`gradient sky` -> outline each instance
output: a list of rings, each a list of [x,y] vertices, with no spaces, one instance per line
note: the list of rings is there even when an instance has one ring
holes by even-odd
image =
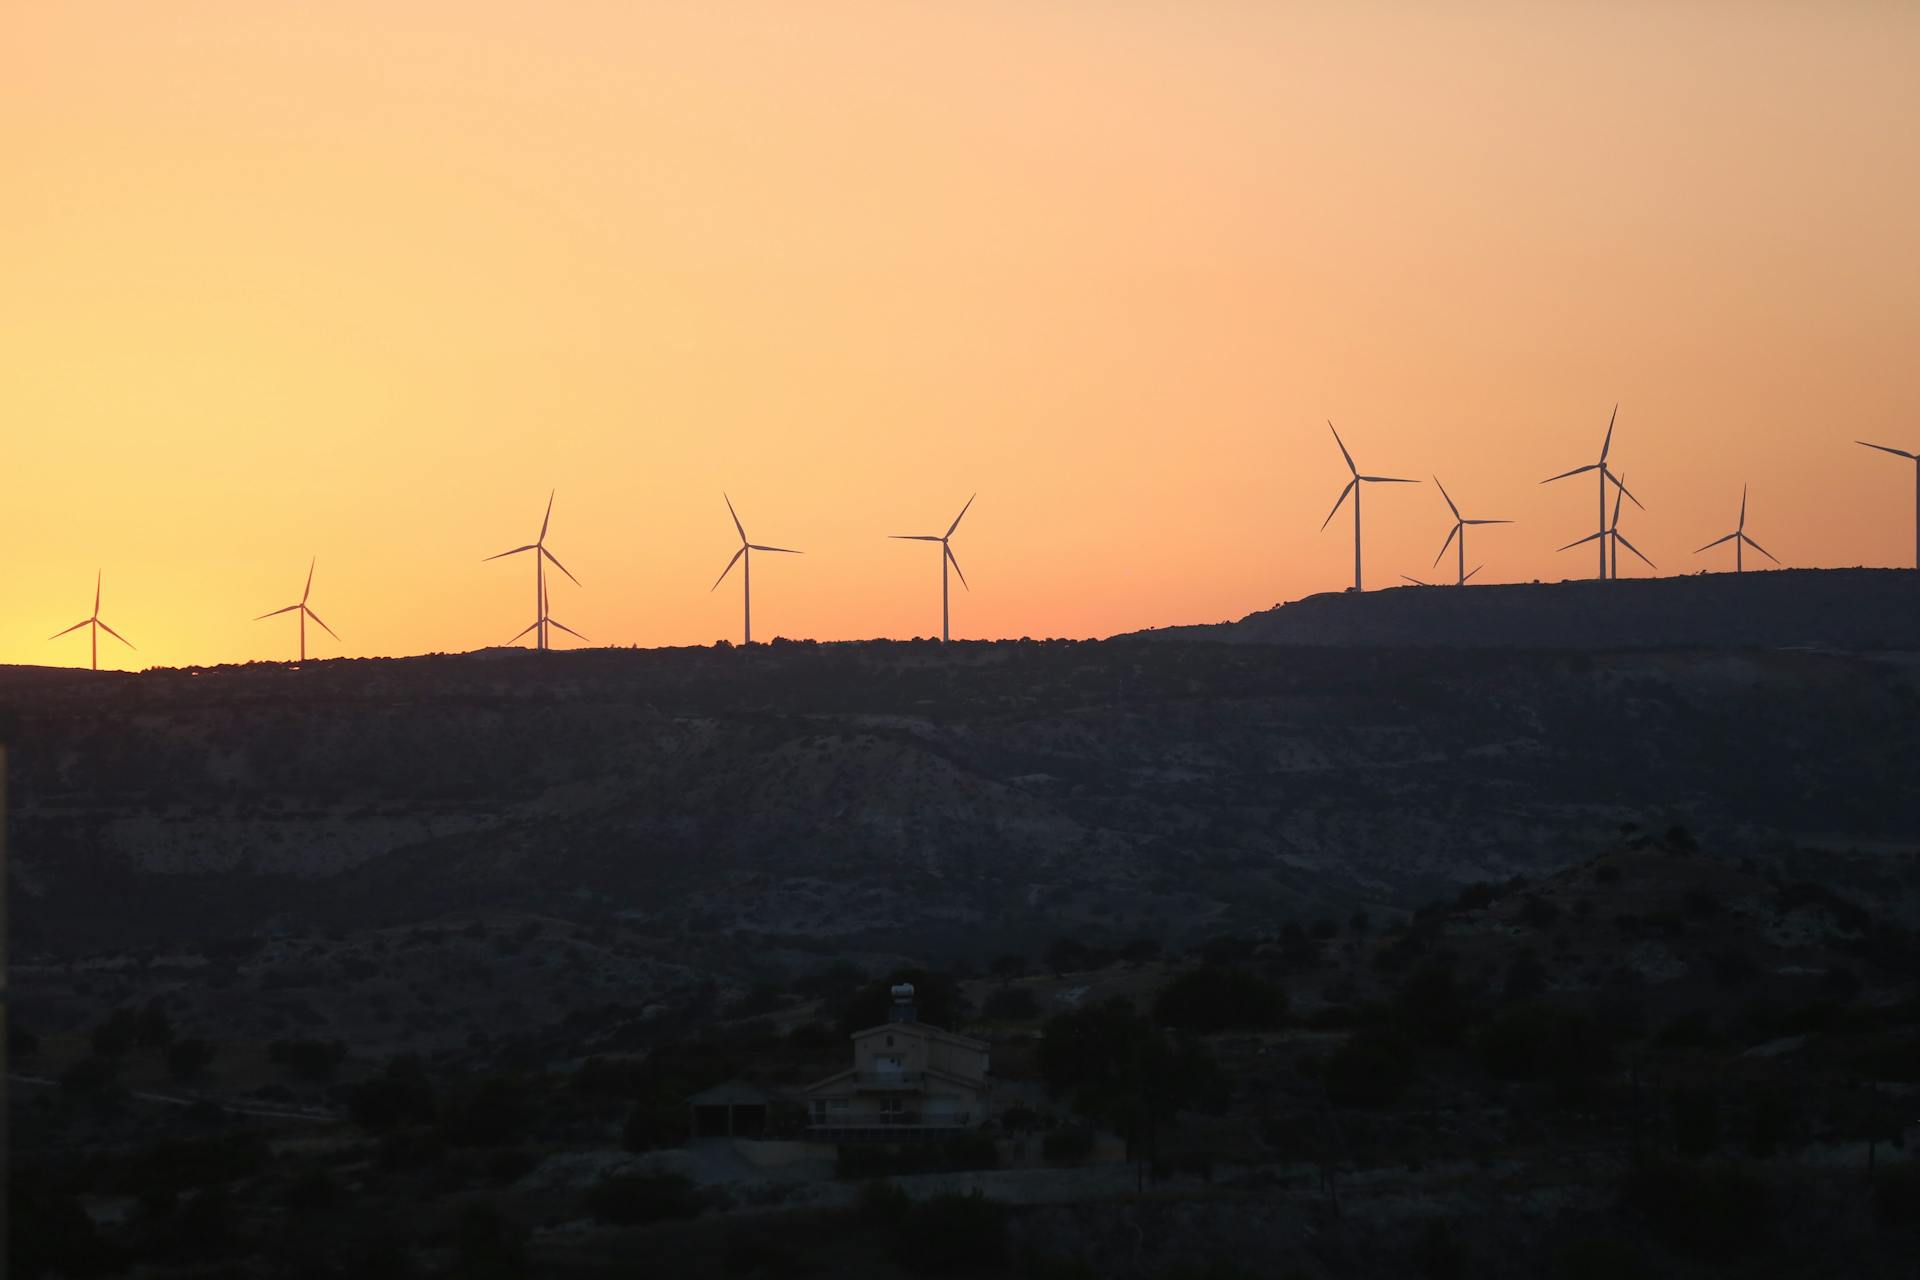
[[[1742,481],[1754,486],[1749,530],[1791,565],[1910,564],[1914,517],[1911,467],[1848,443],[1856,436],[1920,450],[1920,8],[1910,3],[1232,3],[1227,0],[917,3],[185,3],[9,5],[0,20],[0,465],[6,588],[0,662],[85,664],[85,635],[45,639],[89,611],[94,569],[105,569],[105,618],[141,647],[101,655],[127,667],[289,656],[294,623],[251,616],[296,600],[309,556],[320,557],[313,603],[346,643],[315,639],[316,656],[460,650],[501,642],[531,620],[531,566],[480,558],[532,539],[549,488],[559,488],[551,544],[586,585],[555,587],[554,615],[601,643],[663,645],[739,638],[738,585],[707,591],[736,544],[720,495],[729,490],[755,539],[805,549],[755,573],[756,634],[838,638],[938,634],[937,552],[882,535],[939,531],[978,489],[955,546],[975,590],[955,593],[955,636],[1084,635],[1234,617],[1351,580],[1350,525],[1317,530],[1346,476],[1323,420],[1334,419],[1365,470],[1443,480],[1467,512],[1521,522],[1475,535],[1491,581],[1587,575],[1591,556],[1552,549],[1592,529],[1592,489],[1538,480],[1592,459],[1612,403],[1622,402],[1614,459],[1648,507],[1625,528],[1666,572],[1722,566],[1692,548],[1732,528]],[[1368,492],[1369,585],[1424,575],[1450,523],[1432,484]]]

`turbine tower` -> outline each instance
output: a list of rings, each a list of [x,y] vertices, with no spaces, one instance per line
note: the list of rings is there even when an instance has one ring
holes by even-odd
[[[101,629],[131,649],[136,647],[100,619],[101,585],[101,573],[97,569],[96,580],[96,595],[93,610],[89,617],[53,635],[50,639],[58,638],[84,627],[91,628],[91,670],[98,671],[98,635]]]
[[[1855,441],[1863,446],[1915,461],[1915,567],[1920,569],[1920,454],[1863,441]]]
[[[1363,483],[1419,483],[1413,480],[1381,476],[1362,475],[1345,447],[1332,423],[1328,423],[1352,476],[1321,527],[1323,532],[1350,493],[1353,498],[1355,580],[1353,590],[1362,591],[1362,573],[1360,487]]]
[[[731,571],[735,563],[743,561],[743,586],[744,608],[743,645],[751,645],[751,552],[758,551],[791,554],[803,554],[792,549],[750,543],[728,496],[722,493],[740,538],[740,546],[710,590],[715,590]]]
[[[536,568],[536,615],[534,621],[508,643],[514,643],[531,632],[535,634],[537,651],[549,649],[548,629],[550,625],[578,638],[585,638],[549,617],[547,584],[544,570],[546,562],[550,561],[579,586],[579,581],[543,543],[549,527],[555,492],[551,490],[549,500],[536,542],[483,558],[489,561],[528,552],[534,553]]]
[[[1598,515],[1599,527],[1594,538],[1580,541],[1595,540],[1598,544],[1598,577],[1603,580],[1608,577],[1607,541],[1604,535],[1608,532],[1606,501],[1607,484],[1610,479],[1625,492],[1627,497],[1645,510],[1639,501],[1608,468],[1607,461],[1618,405],[1611,415],[1598,461],[1560,474],[1541,482],[1543,484],[1591,471],[1598,471]]]
[[[942,547],[942,643],[949,641],[949,582],[947,570],[950,563],[954,572],[960,576],[964,588],[970,590],[963,573],[950,546],[950,540],[977,494],[970,497],[944,535],[888,535],[897,540],[920,540],[940,543]]]
[[[1611,562],[1609,577],[1618,579],[1619,551],[1623,545],[1650,568],[1658,568],[1620,532],[1619,527],[1623,498],[1628,495],[1624,485],[1624,473],[1616,487],[1616,496],[1610,527],[1604,531],[1605,538],[1611,545]],[[1602,537],[1602,533],[1596,532],[1558,549],[1564,551]]]
[[[299,616],[300,663],[304,664],[306,656],[306,622],[310,618],[336,640],[340,639],[307,604],[311,589],[317,557],[310,561],[309,573],[300,602],[257,616],[256,621],[291,612],[297,612]]]
[[[1433,563],[1436,567],[1445,552],[1458,535],[1457,570],[1457,585],[1463,586],[1471,575],[1466,571],[1464,561],[1465,530],[1467,526],[1487,525],[1513,522],[1506,519],[1464,519],[1435,475],[1435,482],[1454,517],[1455,522]]]
[[[541,598],[541,607],[535,622],[511,639],[508,644],[515,643],[537,627],[549,627],[558,629],[587,643],[588,638],[555,619],[551,617],[547,583],[543,579],[540,584]]]
[[[1752,546],[1777,564],[1781,563],[1773,555],[1744,533],[1744,524],[1747,502],[1747,488],[1744,484],[1738,524],[1736,530],[1697,549],[1696,554],[1726,542],[1733,541],[1736,548],[1736,573],[1743,572],[1743,546]]]

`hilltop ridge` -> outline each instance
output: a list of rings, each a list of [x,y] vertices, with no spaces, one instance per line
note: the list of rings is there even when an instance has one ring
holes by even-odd
[[[1806,646],[1853,650],[1920,649],[1920,571],[1858,568],[1777,570],[1605,581],[1591,579],[1452,587],[1401,586],[1365,592],[1322,592],[1229,622],[1171,627],[1135,633],[1136,637],[1263,644],[1391,647],[1635,650],[1670,648],[1765,648]]]

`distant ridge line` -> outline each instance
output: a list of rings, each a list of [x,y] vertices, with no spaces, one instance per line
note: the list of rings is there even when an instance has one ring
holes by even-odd
[[[1553,583],[1491,584],[1463,588],[1399,587],[1365,593],[1333,592],[1314,595],[1225,623],[1170,627],[1133,633],[1125,638],[1259,644],[1380,648],[1618,650],[1622,649],[1827,647],[1846,650],[1920,649],[1920,573],[1910,569],[1798,569],[1605,581],[1582,579]]]

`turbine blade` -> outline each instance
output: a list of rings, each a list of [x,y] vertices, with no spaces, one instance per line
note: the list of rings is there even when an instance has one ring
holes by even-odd
[[[591,643],[588,638],[575,631],[559,621],[549,617],[547,620],[548,625],[559,629],[585,642]]]
[[[1595,532],[1557,549],[1557,550],[1562,551],[1575,547],[1604,536],[1604,532]]]
[[[310,567],[309,574],[301,600],[303,605],[309,597],[315,568],[317,564],[317,556],[310,560]]]
[[[723,499],[726,503],[729,511],[740,537],[743,547],[747,542],[743,527],[727,495],[723,491]]]
[[[1736,531],[1715,540],[1697,549],[1696,554],[1700,553],[1731,540],[1742,536]]]
[[[1747,505],[1748,487],[1743,484],[1743,491],[1737,528],[1743,530]]]
[[[529,624],[522,632],[518,633],[505,644],[512,645],[538,627],[540,623],[540,619],[536,619],[534,623]]]
[[[1588,464],[1549,478],[1539,483],[1543,484],[1548,483],[1597,469],[1601,464]]]
[[[1452,543],[1456,535],[1461,533],[1461,526],[1457,523],[1450,530],[1441,548],[1434,558],[1433,564],[1437,565]]]
[[[306,615],[336,640],[340,640],[339,636],[313,611],[303,605],[302,607]]]
[[[557,558],[553,553],[542,546],[540,550],[542,555],[557,567],[579,586],[579,581]]]
[[[1741,538],[1747,545],[1758,551],[1777,564],[1782,563],[1763,547],[1750,537],[1741,533]]]
[[[1617,542],[1625,547],[1650,568],[1658,568],[1653,562],[1636,548],[1633,544],[1616,530],[1613,536]]]
[[[1359,481],[1356,475],[1343,490],[1322,526],[1322,532],[1330,523],[1332,518],[1338,511],[1348,495],[1357,487]]]
[[[1612,518],[1612,525],[1617,527],[1622,503],[1626,494],[1626,489],[1624,483],[1624,475],[1621,475],[1616,484],[1616,500]]]
[[[889,538],[900,540],[920,540],[938,542],[943,542],[944,540],[940,535],[888,535]]]
[[[50,636],[49,639],[58,638],[91,624],[95,620],[90,617]]]
[[[97,569],[96,580],[96,595],[93,613],[96,618],[98,616],[101,600],[101,586],[102,572]]]
[[[945,548],[946,557],[951,562],[952,566],[962,582],[964,587],[970,592],[970,587],[956,557],[949,546]]]
[[[1330,419],[1328,425],[1333,434],[1337,444],[1352,474],[1358,476],[1357,467],[1350,454],[1346,449]]]
[[[1617,416],[1618,403],[1617,402],[1610,416],[1609,422],[1600,457],[1600,463],[1605,464],[1610,448],[1611,437],[1613,433],[1615,420]]]
[[[953,534],[969,508],[972,502],[977,497],[977,493],[970,497],[959,515],[957,516],[947,532],[946,537],[950,538]]]
[[[556,491],[550,489],[550,495],[543,521],[538,542],[543,543],[549,526],[552,508]]]
[[[1412,483],[1420,483],[1416,480],[1381,476],[1364,475],[1357,478],[1362,481],[1369,482]]]
[[[1435,474],[1434,481],[1455,518],[1458,522],[1461,517],[1456,505],[1452,502],[1450,496]]]
[[[1432,584],[1402,573],[1401,577],[1408,583],[1425,587]]]
[[[1462,581],[1469,581],[1483,569],[1485,565],[1479,565],[1467,573]]]
[[[1644,511],[1645,507],[1631,490],[1624,485],[1623,478],[1602,467],[1603,472],[1626,496],[1630,500],[1634,501],[1636,506]]]
[[[94,619],[95,624],[119,641],[131,649],[137,648],[132,643],[121,636],[102,620]]]
[[[1920,455],[1891,447],[1875,444],[1869,442],[1856,440],[1856,443],[1872,449],[1881,451],[1912,460],[1920,460]]]
[[[483,562],[506,557],[530,551],[539,550],[539,544],[528,544],[523,546],[491,556],[483,558]]]
[[[304,609],[304,604],[295,604],[258,616],[253,620],[262,620],[289,612]]]
[[[1469,519],[1461,522],[1471,526],[1490,525],[1508,523],[1513,523],[1514,521],[1510,519]]]
[[[792,549],[756,544],[748,544],[751,550],[760,550],[766,552],[776,552],[788,554],[804,554],[802,552]]]
[[[733,567],[747,551],[745,543],[735,552],[720,576],[710,588],[710,592],[716,589],[727,576]]]

